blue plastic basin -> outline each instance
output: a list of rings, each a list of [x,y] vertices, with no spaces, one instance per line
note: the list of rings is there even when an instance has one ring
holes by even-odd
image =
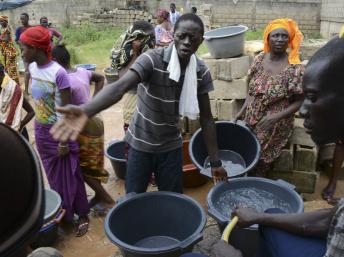
[[[75,68],[83,68],[87,70],[95,71],[97,66],[96,64],[79,64],[75,65]]]

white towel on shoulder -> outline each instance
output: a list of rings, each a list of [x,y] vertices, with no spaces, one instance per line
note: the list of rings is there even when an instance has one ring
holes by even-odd
[[[197,70],[196,72],[197,61],[194,53],[190,58],[189,64],[187,65],[179,103],[179,114],[183,117],[187,117],[193,120],[197,119],[199,112],[199,108],[197,94]],[[179,59],[175,45],[174,44],[169,64],[167,68],[169,72],[169,78],[177,82],[180,80],[181,71]]]

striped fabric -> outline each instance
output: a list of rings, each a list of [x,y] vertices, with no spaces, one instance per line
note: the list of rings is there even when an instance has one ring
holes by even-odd
[[[327,249],[326,253],[324,257],[340,257],[344,256],[344,202],[344,198],[342,198],[338,204],[337,208],[338,208],[334,216],[330,225],[327,242]]]
[[[182,141],[179,124],[179,100],[183,83],[184,74],[178,83],[169,79],[169,72],[166,70],[169,62],[172,50],[172,45],[167,48],[160,48],[148,51],[141,55],[132,66],[131,69],[139,75],[141,79],[137,89],[137,102],[136,109],[125,138],[129,145],[139,151],[156,153],[174,150],[182,145]],[[209,70],[201,60],[197,59],[197,67],[198,95],[202,94],[206,94],[213,89],[212,79]]]
[[[126,93],[123,97],[123,115],[124,123],[129,124],[135,111],[136,107],[137,100],[136,91],[134,93],[130,92]]]
[[[15,130],[19,130],[21,121],[21,114],[23,102],[23,94],[21,89],[19,85],[12,79],[6,74],[1,85],[0,102],[0,122],[4,123],[10,126]]]

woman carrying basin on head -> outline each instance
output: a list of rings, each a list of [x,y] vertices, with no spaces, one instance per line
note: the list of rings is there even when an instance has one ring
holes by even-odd
[[[266,173],[270,168],[274,160],[276,160],[287,143],[293,128],[294,114],[300,107],[303,99],[302,84],[302,80],[304,68],[300,61],[298,52],[303,36],[296,23],[291,19],[277,19],[270,22],[265,29],[264,34],[264,52],[258,55],[253,62],[248,73],[249,92],[244,105],[236,117],[236,119],[242,118],[253,130],[259,139],[261,146],[261,156],[256,169],[256,175],[261,176],[266,176]],[[288,47],[291,50],[287,52]]]

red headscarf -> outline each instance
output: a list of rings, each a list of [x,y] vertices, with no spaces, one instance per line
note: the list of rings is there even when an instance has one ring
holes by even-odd
[[[51,53],[52,49],[51,44],[51,38],[50,33],[48,29],[42,26],[34,26],[36,27],[31,27],[25,30],[21,35],[19,40],[23,43],[28,45],[34,47],[44,50],[47,55],[49,60],[51,60]]]

